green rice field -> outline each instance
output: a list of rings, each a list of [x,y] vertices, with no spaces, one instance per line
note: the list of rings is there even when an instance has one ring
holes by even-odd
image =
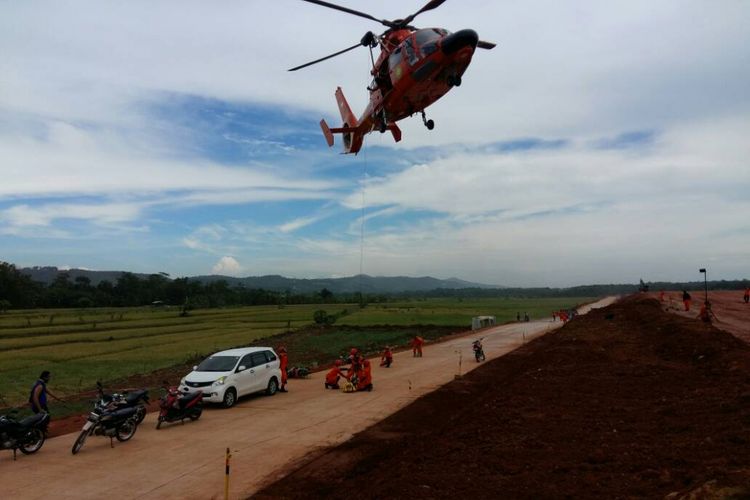
[[[74,394],[93,387],[95,380],[108,381],[185,363],[220,350],[244,345],[257,340],[300,329],[313,323],[313,312],[322,308],[329,314],[340,315],[336,325],[364,327],[376,325],[389,325],[403,328],[413,325],[452,326],[470,328],[471,318],[478,315],[495,315],[498,323],[515,320],[516,313],[527,313],[533,318],[550,317],[553,310],[588,302],[590,297],[554,299],[483,299],[473,300],[443,299],[417,300],[383,304],[372,304],[362,309],[352,304],[265,306],[194,310],[186,317],[181,317],[179,308],[150,308],[10,311],[0,315],[0,402],[0,406],[24,403],[33,382],[42,370],[50,370],[53,375],[49,390],[58,395]]]

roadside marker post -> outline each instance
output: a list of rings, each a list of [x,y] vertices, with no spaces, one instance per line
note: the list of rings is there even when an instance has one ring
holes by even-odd
[[[459,355],[458,369],[458,373],[456,374],[455,379],[459,379],[462,378],[462,372],[461,374],[462,368],[462,352],[463,351],[459,350],[457,351],[453,351],[458,353]]]
[[[230,464],[230,460],[231,456],[230,452],[230,448],[226,447],[225,464],[225,470],[224,493],[224,499],[227,500],[229,499],[229,484]]]

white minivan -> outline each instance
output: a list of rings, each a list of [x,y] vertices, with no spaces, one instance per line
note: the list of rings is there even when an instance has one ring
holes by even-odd
[[[239,397],[252,393],[264,391],[269,395],[276,394],[281,376],[278,357],[271,347],[249,347],[233,349],[216,353],[203,360],[199,365],[193,367],[193,371],[181,380],[180,387],[182,391],[202,390],[205,402],[221,403],[228,408],[234,405]]]

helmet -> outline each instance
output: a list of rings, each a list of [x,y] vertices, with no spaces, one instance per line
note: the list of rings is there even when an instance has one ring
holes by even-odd
[[[281,352],[285,353],[287,352],[285,347],[284,346],[280,346],[282,347],[279,347],[278,352],[282,353]]]
[[[340,366],[344,363],[343,362],[341,359],[337,359],[334,364],[336,365],[334,366]]]
[[[350,354],[355,356],[359,353],[358,352],[357,348],[353,348],[350,350]]]

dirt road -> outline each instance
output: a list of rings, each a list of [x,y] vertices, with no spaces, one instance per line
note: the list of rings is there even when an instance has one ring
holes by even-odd
[[[750,344],[750,304],[743,303],[743,290],[719,291],[710,290],[708,294],[708,298],[712,305],[712,309],[717,319],[713,323],[715,327],[728,332]],[[705,296],[703,291],[690,291],[692,298],[690,311],[685,312],[682,300],[682,291],[673,291],[665,292],[664,299],[661,303],[664,309],[684,317],[696,319]],[[659,292],[651,292],[650,295],[659,300]]]
[[[409,352],[397,353],[392,368],[373,367],[374,392],[347,394],[323,389],[323,372],[314,374],[310,379],[291,381],[290,393],[246,398],[230,410],[208,410],[199,421],[167,426],[156,432],[154,413],[148,416],[132,441],[111,446],[108,439],[96,436],[90,438],[76,457],[69,452],[77,434],[70,434],[50,439],[36,456],[21,456],[13,463],[8,452],[0,456],[0,482],[5,498],[48,498],[52,492],[56,498],[223,498],[225,448],[231,448],[231,498],[244,498],[269,481],[282,476],[290,469],[289,465],[321,449],[344,442],[354,434],[381,420],[425,394],[454,379],[462,359],[461,369],[464,373],[478,365],[472,358],[471,343],[475,336],[469,336],[426,346],[423,358],[412,358]],[[498,357],[560,325],[549,320],[499,326],[482,332],[487,359]],[[612,303],[615,299],[609,298],[592,305],[598,308]]]

